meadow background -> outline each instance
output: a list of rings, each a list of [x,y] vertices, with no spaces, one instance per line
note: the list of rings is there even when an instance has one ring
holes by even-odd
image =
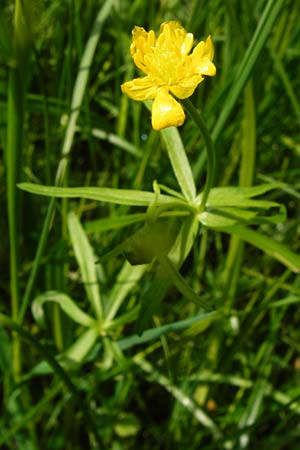
[[[199,1],[92,0],[6,1],[0,4],[0,208],[0,272],[0,448],[21,450],[130,449],[231,449],[290,450],[300,447],[300,308],[299,248],[300,66],[300,3],[291,0]],[[216,186],[249,186],[278,181],[278,188],[264,196],[285,206],[288,216],[282,223],[257,225],[253,228],[285,247],[275,248],[273,256],[263,251],[268,241],[261,240],[261,250],[229,235],[202,227],[181,269],[181,275],[197,295],[214,307],[208,314],[171,286],[157,302],[152,270],[146,265],[128,265],[120,244],[140,226],[141,209],[83,199],[54,200],[17,189],[17,182],[78,187],[93,186],[152,191],[153,180],[178,191],[161,133],[152,130],[148,108],[121,95],[120,84],[138,75],[129,53],[132,28],[137,25],[158,31],[162,21],[177,20],[200,41],[211,34],[215,47],[216,77],[203,81],[190,100],[200,109],[215,143],[217,155]],[[204,185],[206,161],[203,140],[194,123],[189,118],[179,130],[199,192]],[[106,329],[90,329],[90,312],[101,296],[109,321]],[[139,308],[144,298],[154,307],[149,320],[139,329]]]

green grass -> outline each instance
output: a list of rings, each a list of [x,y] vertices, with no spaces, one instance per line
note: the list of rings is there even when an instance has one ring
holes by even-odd
[[[1,178],[0,257],[1,280],[0,323],[0,448],[25,450],[124,449],[293,450],[299,446],[300,386],[299,304],[300,300],[299,213],[299,160],[300,92],[299,70],[300,6],[291,0],[176,1],[53,1],[4,1],[0,6],[0,119]],[[215,46],[216,77],[204,79],[185,107],[190,114],[181,128],[155,132],[151,128],[148,106],[122,95],[120,85],[138,75],[130,56],[131,29],[136,25],[157,31],[165,20],[177,20],[199,40],[211,35]]]

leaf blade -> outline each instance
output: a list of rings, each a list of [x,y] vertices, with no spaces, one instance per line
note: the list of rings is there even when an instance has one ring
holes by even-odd
[[[91,305],[98,319],[101,320],[103,316],[103,311],[99,287],[96,270],[96,258],[83,228],[78,218],[73,211],[68,214],[68,227],[76,259],[78,263],[86,292]]]
[[[294,253],[281,243],[277,242],[269,237],[263,235],[257,231],[255,231],[243,226],[233,226],[235,227],[224,228],[223,227],[221,231],[226,233],[235,235],[247,242],[263,251],[271,256],[276,259],[292,271],[296,273],[300,273],[300,256]]]
[[[64,198],[82,198],[99,201],[131,206],[148,206],[157,199],[154,193],[146,191],[96,187],[62,187],[39,185],[31,183],[19,183],[18,186],[21,189],[30,193],[51,197]],[[178,204],[178,206],[186,205],[185,202],[167,195],[160,194],[157,200],[157,205],[163,204],[164,205],[170,202]]]

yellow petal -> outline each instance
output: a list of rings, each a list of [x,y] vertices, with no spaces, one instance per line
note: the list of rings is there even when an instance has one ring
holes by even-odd
[[[200,41],[194,49],[191,56],[194,62],[198,61],[198,63],[203,59],[207,59],[211,61],[213,60],[214,52],[214,48],[213,43],[210,36],[209,35],[205,42],[204,41]]]
[[[214,49],[212,41],[210,36],[205,40],[207,41],[202,41],[197,45],[193,51],[192,55],[188,56],[191,60],[191,65],[196,73],[203,75],[214,76],[216,73],[216,68],[212,61],[214,53]]]
[[[194,38],[192,33],[187,33],[185,29],[176,21],[169,21],[162,24],[160,28],[160,32],[159,36],[157,40],[157,47],[164,47],[170,50],[174,50],[175,49],[180,52],[181,55],[187,55],[190,51],[192,47]]]
[[[180,51],[182,55],[187,55],[190,51],[193,45],[194,38],[192,33],[187,33],[180,47]]]
[[[185,114],[181,105],[170,95],[166,89],[161,89],[157,95],[153,103],[152,108],[152,126],[154,130],[160,130],[172,126],[181,126],[185,119]]]
[[[200,60],[201,59],[206,57],[210,60],[212,61],[213,60],[214,52],[214,48],[213,43],[210,36],[209,35],[204,43],[204,41],[200,41],[194,49],[192,53],[193,58]]]
[[[144,28],[136,26],[132,32],[133,37],[130,49],[131,54],[137,67],[146,73],[147,73],[147,65],[144,60],[144,56],[152,53],[155,45],[155,34],[153,30],[146,32]]]
[[[126,94],[131,98],[138,101],[142,101],[152,99],[154,99],[157,94],[158,90],[157,86],[152,84],[153,82],[150,77],[147,76],[142,78],[138,78],[128,81],[121,85],[122,92]]]
[[[185,80],[181,80],[178,85],[170,86],[170,92],[176,96],[177,98],[184,99],[190,97],[194,92],[199,83],[204,79],[201,74],[196,73],[196,74],[191,75],[187,78]]]
[[[167,21],[169,22],[164,22],[160,27],[160,32],[157,41],[157,46],[173,46],[175,40],[179,40],[181,46],[181,41],[183,41],[185,37],[186,33],[185,29],[177,22],[175,21]]]
[[[216,74],[216,68],[214,64],[210,61],[207,59],[203,59],[201,63],[197,66],[197,72],[198,72],[202,75],[215,76]]]
[[[208,36],[205,42],[204,51],[204,55],[203,53],[204,58],[206,55],[212,62],[214,55],[214,46],[212,41],[211,36]]]

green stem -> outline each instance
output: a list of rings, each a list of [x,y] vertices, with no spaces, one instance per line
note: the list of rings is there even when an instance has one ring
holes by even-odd
[[[168,256],[162,255],[157,258],[159,263],[160,263],[164,270],[164,272],[168,277],[174,284],[174,285],[178,290],[187,300],[191,301],[199,306],[205,310],[211,309],[210,305],[202,298],[195,293],[191,287],[187,284],[185,280],[181,275]]]
[[[18,274],[18,207],[18,194],[16,189],[19,173],[19,163],[22,146],[23,112],[23,95],[19,80],[17,69],[12,68],[10,73],[8,89],[7,128],[6,163],[7,202],[9,233],[10,257],[10,281],[11,309],[12,317],[15,321],[18,315],[19,303]],[[13,369],[16,380],[21,370],[19,342],[18,336],[14,335],[13,342]]]
[[[19,310],[19,306],[18,253],[20,229],[19,196],[16,186],[20,176],[20,165],[23,143],[23,133],[25,102],[25,95],[27,75],[26,69],[28,65],[30,44],[28,27],[24,26],[24,5],[20,0],[16,0],[13,21],[12,55],[14,62],[10,68],[8,86],[7,109],[7,131],[6,152],[5,156],[6,166],[7,204],[9,234],[10,256],[10,286],[12,319],[17,320]],[[18,379],[21,371],[21,354],[19,336],[14,334],[13,337],[13,371],[15,379]]]
[[[47,211],[43,226],[38,244],[37,250],[35,256],[31,270],[29,276],[24,295],[22,301],[19,313],[18,321],[21,323],[23,322],[26,311],[31,298],[32,292],[42,257],[46,244],[48,236],[49,231],[54,217],[55,207],[55,198],[51,198]]]
[[[204,210],[208,197],[210,189],[212,188],[214,182],[215,168],[215,159],[216,161],[214,144],[204,121],[200,112],[197,110],[189,99],[182,100],[182,102],[186,110],[200,130],[204,139],[205,143],[207,159],[207,173],[205,185],[202,194],[200,206],[199,209],[201,213]]]

